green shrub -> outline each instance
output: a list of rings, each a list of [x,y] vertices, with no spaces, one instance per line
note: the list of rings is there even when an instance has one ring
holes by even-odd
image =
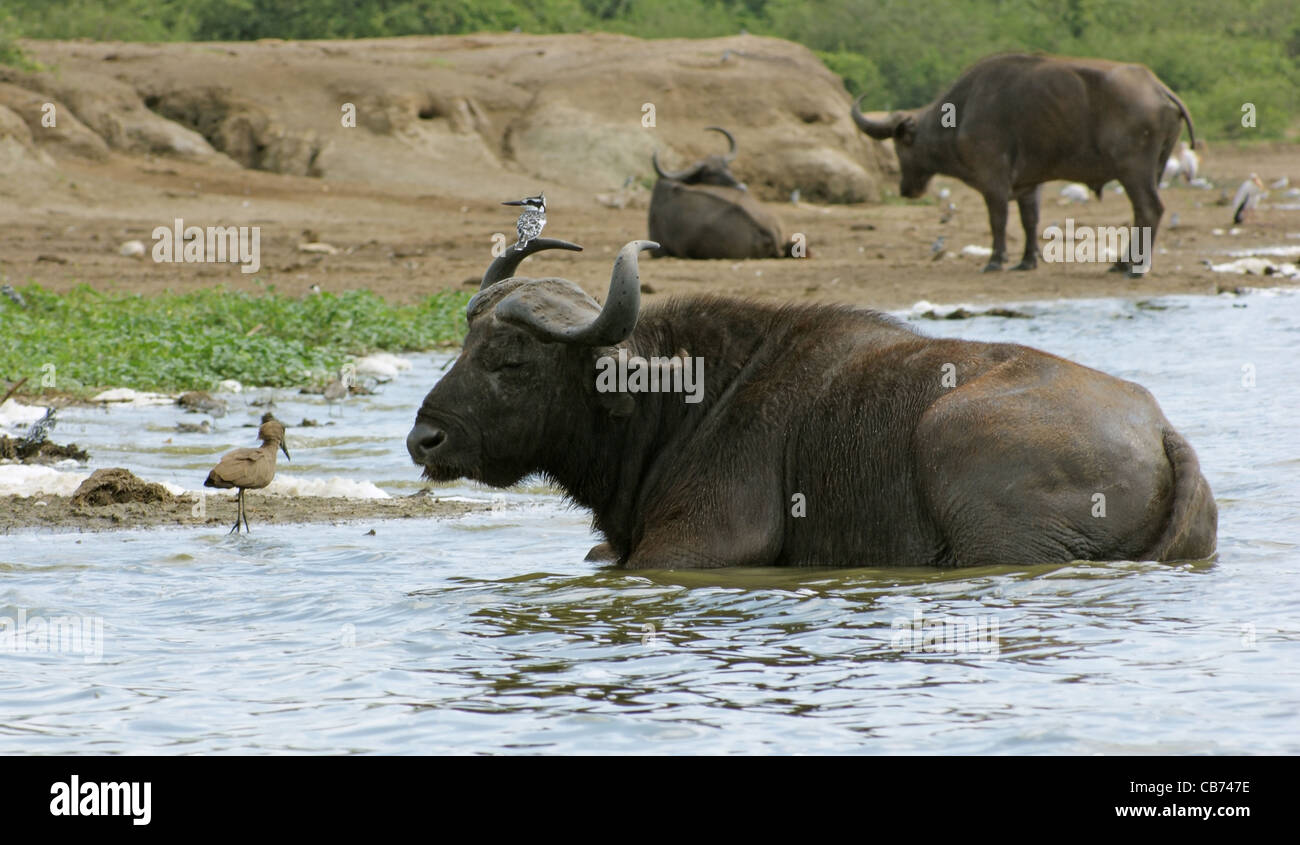
[[[465,330],[464,307],[471,293],[456,291],[434,294],[415,306],[392,306],[371,292],[357,290],[296,298],[278,294],[272,289],[260,295],[214,289],[151,296],[102,294],[85,285],[58,295],[33,284],[19,289],[28,306],[24,309],[0,299],[0,313],[5,341],[0,348],[0,377],[12,381],[28,375],[31,385],[39,384],[46,364],[54,364],[58,390],[80,391],[107,386],[125,386],[147,390],[209,389],[221,379],[232,378],[248,384],[283,387],[299,385],[333,372],[350,356],[383,350],[396,352],[427,349],[460,341]]]

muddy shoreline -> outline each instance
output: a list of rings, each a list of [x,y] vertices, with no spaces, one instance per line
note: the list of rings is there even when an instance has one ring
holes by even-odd
[[[234,497],[206,495],[200,508],[197,494],[185,494],[168,503],[127,502],[96,506],[75,503],[70,495],[0,496],[0,535],[22,532],[85,533],[162,527],[203,528],[224,532],[233,525],[236,507]],[[454,518],[470,513],[492,511],[492,504],[468,502],[424,495],[385,499],[356,499],[312,497],[265,496],[249,492],[245,500],[251,532],[256,533],[271,526],[304,523],[357,524],[359,533],[365,534],[365,521],[414,518]]]

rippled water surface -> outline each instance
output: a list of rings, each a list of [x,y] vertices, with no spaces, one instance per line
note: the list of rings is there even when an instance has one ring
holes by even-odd
[[[1243,296],[1025,305],[1034,318],[920,322],[927,333],[1027,343],[1144,384],[1195,447],[1220,504],[1220,552],[1216,561],[1182,565],[1118,562],[1029,569],[668,572],[628,574],[582,560],[594,538],[586,516],[545,491],[511,492],[503,509],[455,519],[261,527],[251,507],[252,535],[231,537],[214,528],[0,536],[0,617],[88,619],[82,654],[48,651],[36,643],[0,648],[0,753],[526,752],[1145,753],[1300,751],[1300,296],[1260,293]],[[369,480],[397,496],[421,487],[402,444],[416,405],[442,365],[426,357],[374,397],[352,401],[328,428],[293,428],[301,415],[330,420],[317,398],[277,395],[277,414],[289,423],[294,461],[280,470],[304,478]],[[60,419],[59,438],[89,446],[96,466],[126,465],[146,477],[196,488],[220,451],[249,442],[256,408],[235,407],[212,434],[174,437],[175,407],[71,411]],[[438,492],[488,498],[483,488],[449,487]]]

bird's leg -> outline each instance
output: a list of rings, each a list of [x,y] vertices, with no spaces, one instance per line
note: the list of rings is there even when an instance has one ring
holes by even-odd
[[[233,527],[229,533],[235,533],[239,530],[240,522],[240,517],[242,510],[242,498],[243,490],[240,488],[237,500],[237,516]]]
[[[246,510],[244,500],[244,491],[241,487],[240,494],[240,514],[243,519],[244,527],[246,533],[250,533],[246,516]]]

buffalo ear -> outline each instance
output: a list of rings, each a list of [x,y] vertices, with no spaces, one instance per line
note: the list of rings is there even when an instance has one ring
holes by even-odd
[[[917,123],[914,115],[907,115],[899,121],[894,130],[894,137],[897,143],[901,143],[907,146],[912,145],[915,140],[917,128]]]

